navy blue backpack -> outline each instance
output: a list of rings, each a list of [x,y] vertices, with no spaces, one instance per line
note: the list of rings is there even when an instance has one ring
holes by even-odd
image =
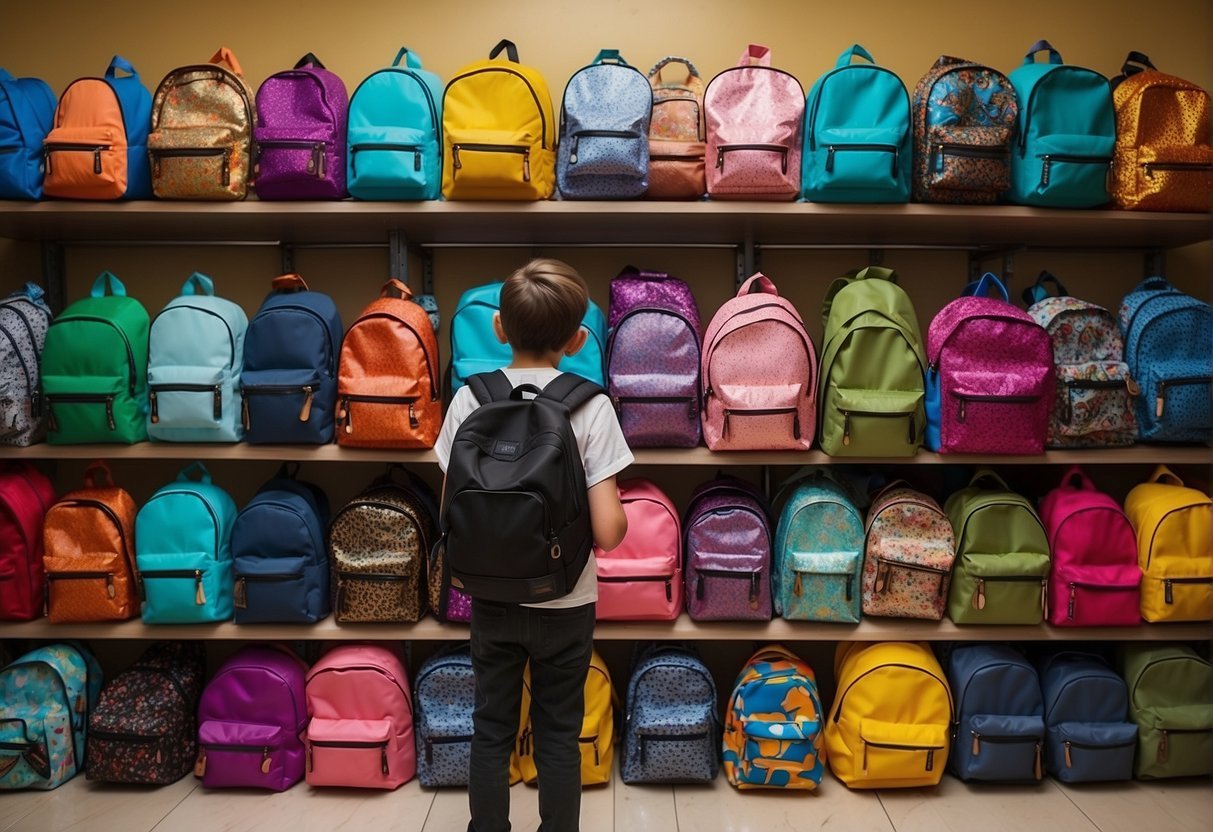
[[[326,539],[330,508],[327,496],[319,487],[296,479],[298,463],[285,463],[273,479],[264,484],[236,518],[231,539],[234,567],[234,620],[237,624],[278,622],[283,623],[315,623],[330,614],[330,583]]]
[[[40,79],[30,78],[16,78],[0,67],[0,97],[8,106],[0,107],[0,199],[36,200],[42,198],[43,172],[43,142],[52,125],[56,103],[56,99],[49,85]]]
[[[1083,782],[1128,780],[1132,778],[1138,727],[1129,720],[1128,690],[1124,680],[1104,661],[1095,655],[1072,652],[1060,652],[1049,656],[1040,663],[1040,675],[1044,698],[1046,731],[1045,768],[1049,774],[1064,782]]]
[[[948,664],[948,680],[956,702],[957,720],[949,763],[952,771],[959,779],[1001,782],[1032,782],[1042,779],[1042,746],[1044,739],[1043,701],[1037,671],[1019,652],[1004,644],[967,644],[953,649]]]

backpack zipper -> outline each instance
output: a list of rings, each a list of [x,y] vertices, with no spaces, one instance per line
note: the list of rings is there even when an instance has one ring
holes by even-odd
[[[1169,605],[1174,604],[1173,589],[1173,584],[1206,584],[1213,583],[1213,578],[1207,577],[1193,577],[1189,578],[1168,578],[1164,579],[1164,601]]]
[[[703,600],[705,593],[705,577],[719,578],[735,580],[749,580],[749,605],[751,610],[757,610],[759,605],[760,585],[762,574],[762,569],[751,570],[696,569],[697,577],[695,594],[696,600]],[[848,579],[847,597],[850,601],[850,583]]]
[[[115,396],[104,394],[45,394],[44,398],[47,404],[49,412],[49,427],[51,431],[58,432],[60,428],[53,407],[56,402],[67,404],[105,404],[107,424],[109,431],[117,430],[113,407]]]
[[[1041,159],[1042,163],[1041,177],[1039,187],[1047,187],[1050,179],[1050,166],[1055,162],[1074,164],[1101,164],[1107,166],[1107,175],[1111,177],[1112,165],[1112,158],[1108,156],[1099,156],[1068,154],[1037,154],[1036,158]]]
[[[283,573],[281,574],[244,575],[237,575],[234,587],[234,607],[240,609],[247,609],[247,582],[259,583],[282,582],[302,578],[302,573]]]
[[[1010,152],[1009,148],[993,146],[983,146],[954,143],[932,143],[931,152],[936,159],[935,170],[940,173],[945,170],[945,157],[949,155],[967,158],[993,160],[1005,162],[1009,162]]]
[[[1030,404],[1039,401],[1041,397],[1022,395],[1016,396],[984,395],[964,394],[953,392],[952,396],[958,400],[957,422],[964,423],[966,419],[967,402],[1003,404]]]
[[[427,764],[432,765],[434,761],[434,745],[459,744],[463,744],[470,743],[473,738],[469,735],[464,736],[451,736],[441,737],[427,736],[425,740],[425,758]]]
[[[222,395],[223,385],[219,384],[165,384],[149,385],[150,420],[152,424],[159,424],[158,401],[157,392],[196,392],[200,393],[211,392],[213,396],[213,419],[219,422],[222,418]]]
[[[45,174],[49,176],[52,171],[52,154],[58,152],[91,152],[93,156],[93,174],[99,176],[102,172],[102,152],[113,149],[111,144],[79,143],[56,142],[45,144],[43,149],[44,169]]]
[[[113,600],[116,596],[116,587],[113,573],[102,571],[63,571],[59,572],[46,572],[47,583],[47,594],[49,599],[50,582],[65,580],[105,580],[108,597]]]
[[[294,140],[279,139],[275,140],[262,140],[256,144],[257,152],[257,159],[253,166],[253,175],[255,179],[260,173],[261,156],[265,148],[282,148],[286,149],[311,150],[307,169],[307,173],[322,179],[326,177],[326,151],[328,142],[313,140]],[[353,164],[353,153],[350,160]]]
[[[578,741],[581,744],[593,743],[592,744],[594,755],[594,765],[596,766],[600,765],[600,754],[599,737],[595,735],[591,737],[580,737]]]
[[[1047,609],[1047,577],[1025,576],[988,576],[975,579],[976,585],[972,599],[973,609],[984,610],[986,603],[986,594],[985,583],[990,582],[1016,582],[1039,581],[1041,588],[1041,610]]]
[[[203,575],[205,570],[175,569],[177,570],[142,570],[141,575],[141,589],[146,578],[166,578],[179,579],[192,578],[195,583],[195,606],[204,606],[207,601],[203,585]],[[144,600],[146,600],[146,592],[144,589]]]
[[[801,431],[798,407],[786,407],[785,408],[745,409],[725,408],[723,412],[724,416],[723,420],[722,435],[727,438],[729,433],[729,421],[731,416],[760,416],[792,414],[794,416],[792,430],[793,438],[799,440],[801,436]]]
[[[470,150],[476,152],[485,152],[518,154],[522,156],[523,174],[523,181],[531,182],[530,161],[530,148],[518,145],[488,144],[482,143],[452,144],[452,163],[454,171],[462,169],[460,154],[461,150]]]
[[[851,416],[862,416],[872,418],[909,418],[907,438],[907,444],[913,444],[916,438],[916,422],[915,413],[896,413],[869,411],[862,411],[837,408],[844,416],[842,443],[848,447],[851,443]]]
[[[672,601],[672,586],[673,576],[655,575],[641,575],[637,576],[598,576],[597,579],[599,583],[621,583],[644,582],[664,582],[665,586],[665,594],[667,602]]]
[[[1139,164],[1147,178],[1154,179],[1154,170],[1181,172],[1213,172],[1213,164],[1194,162],[1143,162]]]
[[[1130,747],[1136,745],[1136,741],[1106,745],[1097,745],[1069,740],[1063,742],[1064,756],[1066,768],[1072,768],[1072,748],[1078,748],[1099,751]]]
[[[149,148],[153,163],[152,170],[153,178],[158,178],[161,174],[161,158],[191,158],[220,157],[221,167],[220,172],[221,184],[225,187],[229,186],[231,178],[230,173],[229,153],[232,152],[227,148]]]
[[[422,170],[422,154],[424,149],[421,145],[390,143],[361,143],[356,145],[352,145],[350,149],[350,162],[352,175],[357,177],[356,164],[357,153],[365,151],[378,151],[412,153],[414,157],[414,163],[413,168],[416,173]]]
[[[414,406],[419,397],[362,395],[354,394],[341,395],[339,408],[336,417],[338,422],[344,422],[344,432],[348,435],[353,433],[351,402],[360,402],[374,404],[407,404],[410,429],[416,430],[420,424],[416,414]]]
[[[295,395],[301,392],[306,396],[298,417],[300,422],[307,422],[310,418],[313,400],[315,385],[307,385],[298,386],[290,385],[282,386],[269,386],[247,387],[242,386],[241,390],[242,400],[242,423],[247,432],[251,427],[251,417],[248,398],[251,395]]]
[[[647,751],[646,746],[648,742],[699,742],[709,738],[709,732],[704,731],[690,734],[674,734],[636,733],[639,741],[639,761],[642,766],[646,763]]]
[[[622,415],[622,404],[687,404],[687,419],[693,421],[698,417],[698,405],[697,398],[693,396],[623,396],[615,395],[610,398],[617,414]]]
[[[899,174],[899,166],[900,152],[897,145],[877,143],[856,143],[852,144],[831,144],[827,146],[827,156],[825,166],[825,173],[833,173],[834,169],[836,152],[860,151],[865,152],[886,152],[892,154],[892,166],[891,175],[893,179],[897,179]]]
[[[1138,590],[1138,584],[1134,583],[1130,585],[1110,585],[1091,582],[1071,581],[1068,584],[1069,592],[1067,612],[1067,620],[1074,620],[1076,611],[1076,593],[1079,588],[1095,591],[1117,592],[1134,590]],[[1167,591],[1169,596],[1170,590],[1170,581],[1167,581]],[[1172,603],[1168,596],[1167,603]],[[1208,582],[1208,578],[1203,581]]]
[[[763,151],[779,153],[781,157],[781,173],[786,174],[789,150],[786,146],[773,143],[749,143],[745,144],[723,144],[718,146],[715,167],[723,171],[726,152],[739,151]]]
[[[308,771],[314,771],[313,748],[324,748],[381,749],[380,759],[381,763],[381,773],[385,776],[389,775],[388,741],[348,741],[326,740],[315,740],[308,738],[307,743],[307,761]]]
[[[1206,376],[1194,376],[1159,380],[1157,385],[1156,408],[1156,419],[1162,419],[1165,410],[1166,390],[1168,386],[1207,385],[1213,382],[1213,378]]]
[[[853,589],[854,577],[853,573],[829,573],[796,571],[793,583],[792,590],[793,595],[798,598],[803,596],[803,587],[802,574],[818,575],[827,578],[842,578],[845,582],[845,601],[853,601]]]
[[[268,775],[272,765],[271,746],[242,745],[234,744],[200,744],[201,750],[199,765],[203,774],[205,773],[206,763],[206,753],[210,751],[234,753],[261,753],[262,757],[260,768],[261,773]]]
[[[608,130],[581,130],[572,134],[571,148],[569,158],[569,164],[576,164],[578,159],[578,151],[579,141],[582,137],[595,138],[640,139],[639,135],[630,131]]]
[[[873,742],[863,739],[864,747],[862,762],[862,772],[866,775],[869,769],[868,760],[868,747],[907,751],[927,751],[924,767],[924,771],[933,771],[934,765],[934,755],[936,750],[941,750],[944,746],[926,746],[884,743]]]
[[[1025,744],[1029,742],[1034,743],[1034,762],[1033,771],[1035,780],[1042,780],[1042,741],[1033,737],[1019,737],[1007,735],[985,735],[971,730],[972,738],[971,752],[972,756],[979,756],[981,743],[983,739],[988,742],[1007,744]],[[1067,768],[1069,753],[1067,748]]]
[[[663,162],[677,162],[689,160],[696,161],[705,161],[705,154],[654,154],[649,157],[650,161]]]
[[[1161,728],[1159,742],[1157,747],[1156,760],[1159,764],[1166,764],[1169,760],[1170,734],[1188,734],[1209,733],[1211,729],[1173,729]]]
[[[905,570],[932,573],[939,576],[936,597],[943,596],[944,577],[950,574],[951,570],[943,568],[895,560],[877,555],[875,559],[878,565],[874,586],[874,591],[879,594],[889,591],[891,587],[890,571],[894,568],[900,568]]]

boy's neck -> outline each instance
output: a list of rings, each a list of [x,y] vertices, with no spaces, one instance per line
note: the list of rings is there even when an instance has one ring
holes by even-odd
[[[556,369],[564,355],[561,351],[548,352],[544,353],[524,352],[515,350],[509,368],[514,369]]]

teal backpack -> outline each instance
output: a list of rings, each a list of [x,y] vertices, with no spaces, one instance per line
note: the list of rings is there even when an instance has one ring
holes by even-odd
[[[498,370],[507,366],[513,357],[510,347],[497,340],[492,325],[493,315],[500,310],[501,283],[497,282],[466,290],[461,297],[451,321],[451,345],[450,388],[452,394],[465,384],[470,375]],[[604,355],[607,335],[605,315],[591,299],[581,325],[589,334],[584,347],[573,356],[567,356],[560,362],[559,370],[576,374],[605,387]]]
[[[224,490],[212,484],[211,476],[202,463],[196,462],[181,471],[175,482],[158,489],[141,509],[136,518],[137,565],[144,594],[143,621],[148,624],[188,624],[230,620],[233,613],[233,581],[230,536],[237,512],[234,501]],[[199,480],[190,479],[196,473]]]
[[[102,671],[95,657],[84,648],[72,643],[59,643],[40,647],[20,657],[0,670],[0,791],[23,789],[54,789],[84,769],[86,733],[90,713],[97,701],[102,683]]]
[[[248,321],[243,309],[232,301],[215,297],[212,278],[195,272],[184,284],[180,296],[171,301],[151,322],[148,377],[149,397],[148,434],[154,440],[188,442],[237,442],[244,436],[239,398],[244,339]]]
[[[809,202],[904,203],[909,201],[912,167],[911,109],[909,95],[901,79],[891,70],[877,65],[869,52],[857,43],[841,54],[834,68],[818,79],[808,94],[806,109],[805,149],[802,155],[804,196]],[[856,55],[866,60],[867,64],[850,64]]]
[[[125,287],[118,278],[106,270],[95,280],[89,297],[70,304],[49,326],[42,357],[41,381],[48,420],[48,441],[52,444],[135,443],[146,440],[146,414],[149,317],[145,309],[136,299],[127,297]]]
[[[1116,137],[1116,126],[1111,89],[1106,77],[1092,70],[1063,63],[1061,55],[1046,41],[1040,40],[1029,49],[1023,64],[1008,75],[1019,99],[1016,136],[1011,155],[1011,188],[1007,195],[1010,201],[1020,204],[1053,207],[1088,208],[1100,206],[1109,201],[1108,183]],[[1047,50],[1049,54],[1049,63],[1035,63],[1035,54]]]

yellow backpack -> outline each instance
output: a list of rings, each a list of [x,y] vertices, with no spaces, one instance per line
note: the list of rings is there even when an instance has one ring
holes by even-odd
[[[954,719],[953,701],[944,672],[928,646],[921,643],[887,642],[871,644],[839,643],[835,656],[836,696],[825,729],[826,757],[836,777],[850,788],[893,788],[937,785],[946,767],[951,726]]]
[[[489,59],[466,66],[447,84],[443,105],[443,197],[454,200],[541,200],[551,197],[555,183],[556,124],[547,84],[538,70],[518,63],[518,51],[512,42],[504,39],[490,52]],[[497,59],[504,49],[509,60]]]
[[[580,738],[581,764],[581,782],[583,786],[604,784],[610,781],[614,749],[614,713],[618,703],[609,672],[600,655],[594,650],[584,689],[585,710]],[[510,784],[522,781],[531,784],[537,783],[538,775],[534,760],[535,742],[530,716],[531,697],[530,690],[530,665],[525,669],[520,725],[517,742],[510,766]]]
[[[1143,573],[1141,585],[1141,616],[1148,621],[1209,621],[1213,612],[1213,594],[1211,590],[1211,525],[1213,521],[1213,501],[1201,490],[1185,487],[1181,479],[1164,466],[1159,466],[1149,481],[1138,485],[1129,492],[1124,509],[1136,533],[1139,565]]]

